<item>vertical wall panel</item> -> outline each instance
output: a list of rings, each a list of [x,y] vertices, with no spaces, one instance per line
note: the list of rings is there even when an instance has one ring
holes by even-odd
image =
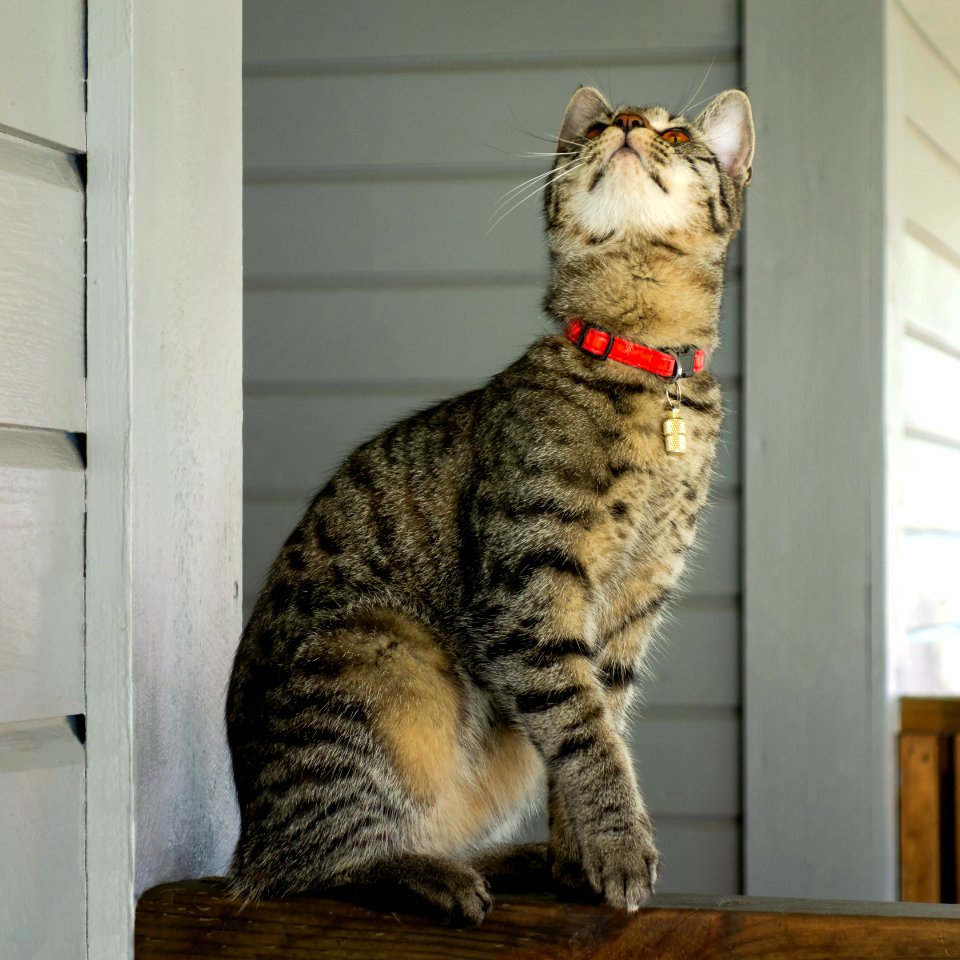
[[[754,102],[758,141],[745,243],[745,356],[750,359],[745,420],[745,733],[746,893],[759,895],[875,899],[892,893],[892,742],[886,724],[884,695],[883,430],[883,5],[870,0],[792,2],[788,0],[747,0],[745,7],[745,80]],[[831,151],[842,142],[842,163]]]

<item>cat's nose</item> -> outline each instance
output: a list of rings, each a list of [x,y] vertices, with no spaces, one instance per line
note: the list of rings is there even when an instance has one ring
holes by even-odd
[[[616,116],[613,121],[613,125],[618,127],[626,131],[636,128],[642,127],[646,125],[642,117],[638,114],[622,113]]]

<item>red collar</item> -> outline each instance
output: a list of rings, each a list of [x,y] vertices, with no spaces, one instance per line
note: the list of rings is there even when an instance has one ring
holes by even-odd
[[[663,351],[651,348],[614,335],[577,317],[573,317],[566,323],[565,336],[582,351],[591,356],[601,360],[609,359],[653,373],[669,381],[674,381],[694,375],[704,369],[706,362],[705,350],[691,346],[675,350]]]

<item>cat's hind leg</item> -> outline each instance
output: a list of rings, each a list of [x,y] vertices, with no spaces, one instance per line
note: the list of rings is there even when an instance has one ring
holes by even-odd
[[[393,610],[369,609],[342,617],[336,626],[302,638],[282,675],[256,693],[256,676],[248,679],[247,696],[261,698],[261,707],[240,698],[233,725],[240,733],[234,758],[242,818],[241,835],[230,876],[233,894],[249,899],[313,890],[347,889],[376,891],[378,907],[421,906],[449,921],[479,923],[491,905],[484,880],[460,855],[496,816],[496,806],[470,793],[478,787],[476,739],[464,735],[471,711],[464,684],[428,626]],[[507,758],[515,757],[517,746],[494,737]]]
[[[499,847],[472,857],[470,863],[485,879],[493,892],[531,892],[548,890],[551,884],[551,873],[549,864],[548,845],[544,842],[529,842]]]
[[[378,905],[394,909],[385,891],[392,887],[397,903],[419,904],[450,921],[479,923],[490,906],[484,877],[468,864],[465,854],[524,807],[542,775],[542,764],[528,740],[513,731],[491,725],[482,695],[455,667],[430,627],[397,611],[378,609],[353,613],[331,628],[304,638],[276,686],[264,694],[265,705],[254,714],[235,759],[243,825],[232,874],[236,895],[252,898],[315,889],[377,890]]]

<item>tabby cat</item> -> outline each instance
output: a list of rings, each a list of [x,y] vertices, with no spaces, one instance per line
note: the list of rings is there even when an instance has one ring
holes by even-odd
[[[726,250],[739,225],[755,139],[749,102],[741,91],[722,92],[693,122],[662,108],[613,107],[596,89],[580,88],[566,110],[544,202],[552,273],[543,308],[558,328],[487,384],[398,422],[351,454],[311,503],[269,572],[237,653],[228,695],[227,718],[242,829],[229,876],[232,892],[247,899],[313,889],[389,890],[389,907],[414,903],[457,922],[480,923],[492,906],[487,882],[519,866],[550,874],[563,890],[592,893],[615,907],[637,910],[656,883],[659,859],[650,822],[623,739],[628,708],[646,647],[682,570],[708,490],[721,419],[721,397],[715,378],[690,362],[715,350]],[[497,847],[539,801],[547,784],[551,834],[546,845]],[[661,428],[677,401],[680,373],[687,452],[667,453]],[[661,352],[659,374],[631,364],[645,346]]]

